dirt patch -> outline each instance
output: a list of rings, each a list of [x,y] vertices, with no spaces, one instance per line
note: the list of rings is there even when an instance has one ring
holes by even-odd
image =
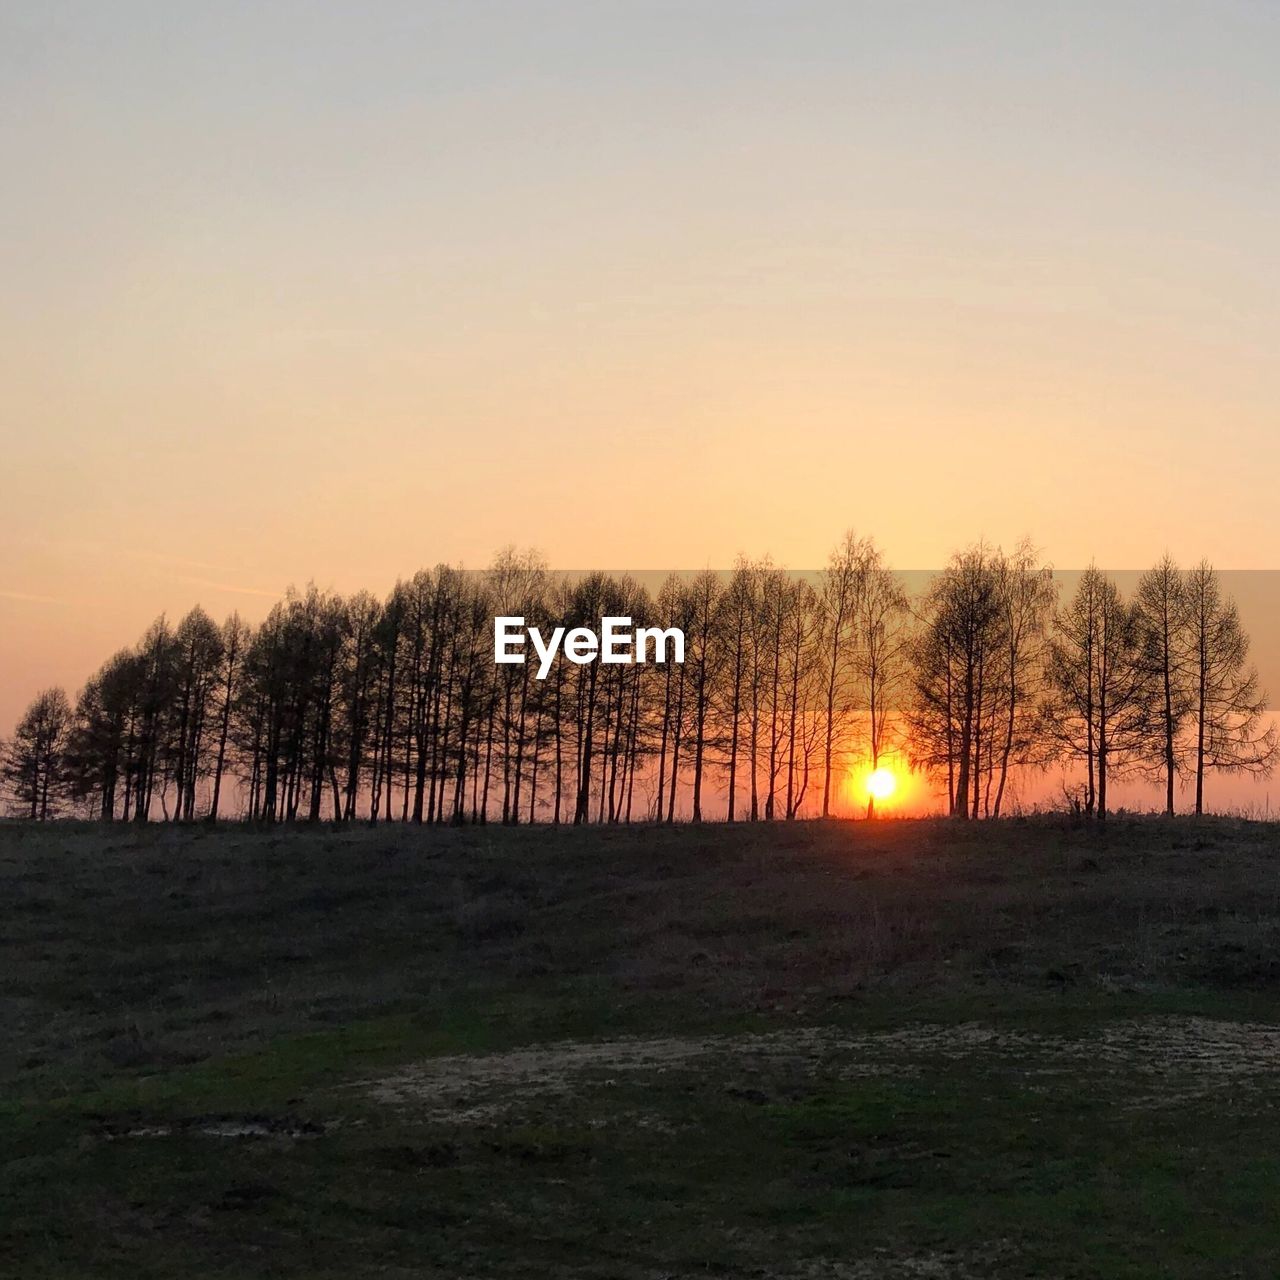
[[[462,1122],[491,1119],[530,1099],[571,1095],[584,1087],[614,1083],[618,1077],[641,1074],[651,1077],[684,1068],[732,1065],[738,1068],[767,1069],[772,1063],[814,1067],[820,1062],[844,1075],[873,1074],[878,1064],[857,1054],[871,1039],[818,1028],[804,1028],[794,1031],[736,1036],[629,1038],[595,1042],[562,1042],[503,1053],[477,1056],[461,1055],[432,1059],[363,1085],[372,1098],[386,1104],[425,1108],[428,1117]]]
[[[657,1077],[679,1070],[747,1078],[782,1071],[840,1079],[886,1075],[899,1079],[918,1074],[930,1061],[963,1062],[995,1070],[1013,1065],[1032,1080],[1065,1072],[1160,1084],[1160,1091],[1144,1100],[1152,1104],[1196,1095],[1224,1083],[1271,1075],[1280,1065],[1280,1027],[1166,1015],[1111,1023],[1075,1039],[973,1023],[950,1026],[931,1024],[876,1034],[823,1027],[734,1036],[629,1038],[592,1042],[561,1042],[496,1054],[447,1056],[428,1060],[360,1086],[373,1099],[387,1105],[411,1108],[427,1119],[457,1123],[491,1122],[537,1100],[570,1099],[581,1091],[614,1084],[627,1077]]]
[[[187,1119],[171,1124],[113,1126],[104,1130],[107,1139],[157,1139],[185,1135],[195,1135],[223,1139],[283,1138],[297,1140],[322,1137],[333,1126],[281,1117],[249,1116],[208,1116]]]

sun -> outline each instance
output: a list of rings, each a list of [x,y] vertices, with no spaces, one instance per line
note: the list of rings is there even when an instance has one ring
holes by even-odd
[[[885,800],[893,794],[897,785],[897,780],[893,772],[889,768],[879,767],[869,774],[866,781],[866,788],[869,795],[876,800]]]

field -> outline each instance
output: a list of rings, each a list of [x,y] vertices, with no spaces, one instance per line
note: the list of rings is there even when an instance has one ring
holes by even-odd
[[[701,1276],[787,1280],[917,1277],[1275,1277],[1280,1264],[1280,827],[1223,820],[1115,820],[1105,831],[1049,820],[958,827],[934,821],[660,829],[284,830],[0,825],[0,1275],[16,1277],[593,1277],[635,1280]]]

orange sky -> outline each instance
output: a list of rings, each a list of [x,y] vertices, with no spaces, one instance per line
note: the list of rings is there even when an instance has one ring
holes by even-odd
[[[847,525],[875,535],[898,566],[928,567],[979,535],[1007,545],[1029,532],[1057,564],[1144,565],[1163,552],[1240,568],[1280,565],[1273,499],[1280,452],[1280,273],[1274,241],[1280,113],[1280,10],[1258,4],[1100,5],[778,3],[275,6],[130,3],[108,6],[7,5],[0,22],[0,158],[7,193],[0,217],[0,733],[40,684],[78,682],[161,610],[259,613],[291,582],[385,591],[397,576],[442,558],[479,566],[503,543],[534,545],[561,566],[726,566],[739,551],[815,568]]]

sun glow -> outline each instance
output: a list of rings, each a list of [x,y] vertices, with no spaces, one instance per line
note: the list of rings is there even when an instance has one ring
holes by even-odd
[[[897,787],[897,780],[895,774],[888,768],[880,767],[871,772],[868,776],[865,784],[868,795],[876,800],[884,800],[892,796]]]

